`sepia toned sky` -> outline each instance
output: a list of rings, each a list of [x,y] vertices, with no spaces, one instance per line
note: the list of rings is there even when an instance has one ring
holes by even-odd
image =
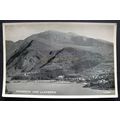
[[[114,37],[116,33],[115,29],[116,27],[116,25],[112,23],[79,23],[71,22],[67,23],[63,22],[59,23],[61,22],[54,23],[56,22],[49,23],[51,22],[44,22],[40,23],[5,23],[4,26],[5,26],[4,29],[5,39],[8,40],[16,41],[18,40],[22,40],[28,37],[33,34],[39,33],[44,31],[51,30],[59,31],[64,32],[72,32],[80,35],[94,38],[99,39],[101,39],[112,42],[114,41]]]

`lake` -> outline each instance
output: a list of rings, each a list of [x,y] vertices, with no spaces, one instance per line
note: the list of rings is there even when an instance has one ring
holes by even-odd
[[[35,95],[33,94],[38,95],[114,95],[115,93],[115,91],[113,90],[100,90],[88,88],[83,88],[83,87],[85,83],[62,82],[63,81],[59,82],[51,81],[46,80],[48,81],[41,80],[31,81],[23,80],[25,81],[21,80],[22,81],[18,80],[20,81],[11,81],[8,83],[7,84],[7,89],[9,93],[14,94],[20,94],[20,95],[22,94]]]

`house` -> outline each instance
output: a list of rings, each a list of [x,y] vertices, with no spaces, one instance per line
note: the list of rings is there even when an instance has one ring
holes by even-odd
[[[85,78],[78,74],[70,74],[65,76],[65,80],[76,81],[85,81]]]
[[[64,79],[64,75],[60,75],[56,78],[59,80],[63,80]]]

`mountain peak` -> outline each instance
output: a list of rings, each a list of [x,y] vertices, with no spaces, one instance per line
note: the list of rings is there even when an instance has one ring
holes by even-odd
[[[46,30],[48,31],[44,31],[38,34],[55,34],[53,35],[59,34],[57,35],[62,34],[67,34],[65,33],[60,31],[54,30]]]

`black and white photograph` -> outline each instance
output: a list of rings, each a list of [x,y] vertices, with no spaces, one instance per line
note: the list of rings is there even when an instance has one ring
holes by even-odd
[[[3,29],[4,67],[3,68],[4,72],[3,79],[4,77],[3,86],[3,90],[2,97],[15,97],[38,98],[109,98],[118,97],[117,84],[117,78],[116,47],[116,33],[117,27],[115,23],[106,23],[84,22],[20,22],[16,23],[2,23]]]

